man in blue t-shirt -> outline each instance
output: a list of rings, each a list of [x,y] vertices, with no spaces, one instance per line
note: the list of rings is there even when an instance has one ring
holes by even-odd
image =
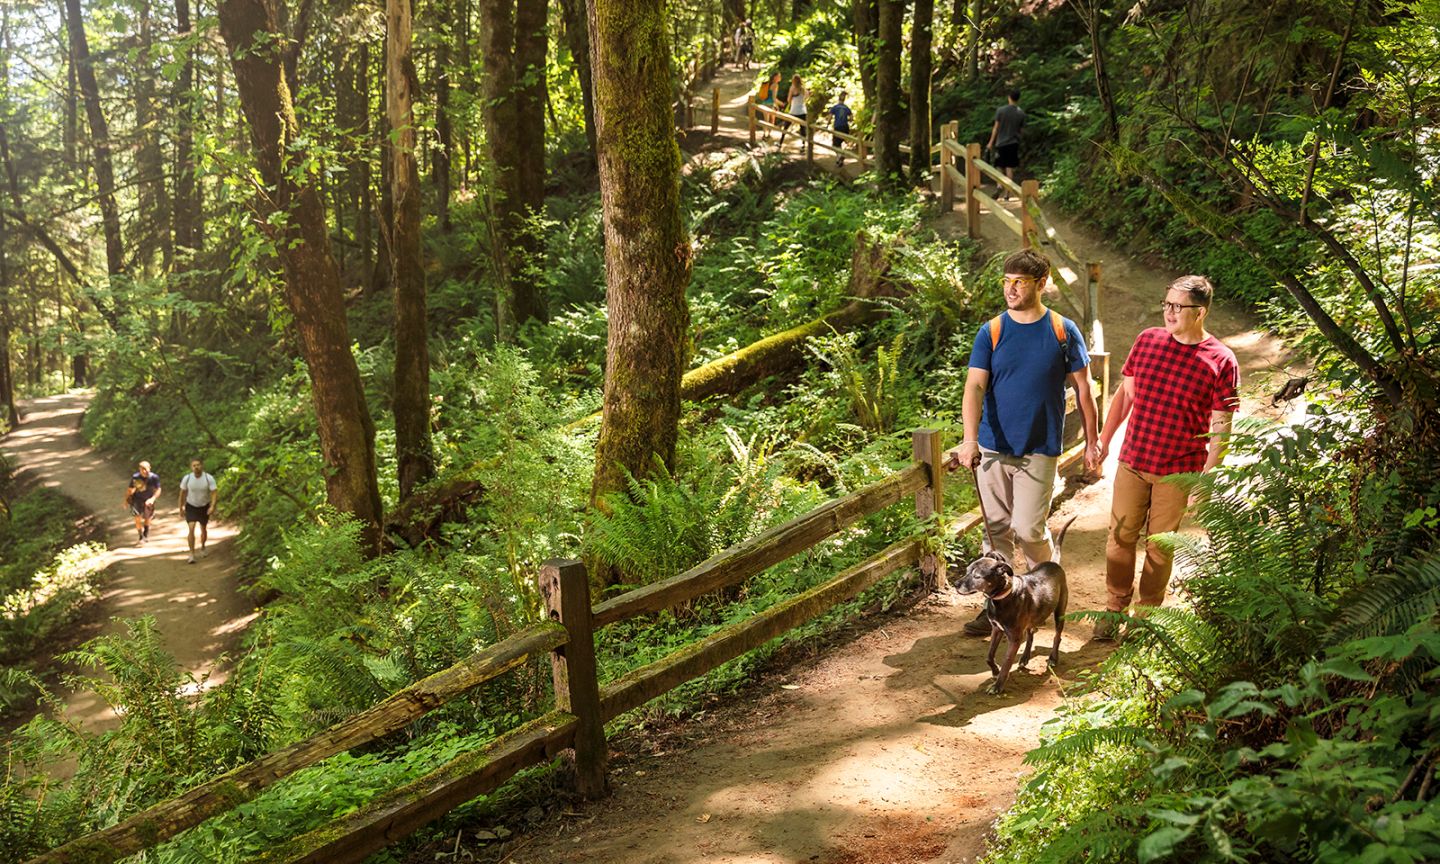
[[[851,129],[850,124],[853,112],[846,103],[847,93],[842,90],[838,95],[836,104],[827,109],[832,117],[832,133],[849,133]],[[837,158],[836,164],[838,168],[844,164],[843,138],[838,134],[832,134],[832,142]]]
[[[1048,258],[1032,250],[1022,250],[1005,259],[1003,288],[1008,310],[979,329],[971,352],[962,408],[964,440],[947,454],[947,467],[953,470],[962,465],[976,469],[978,490],[988,522],[984,549],[991,552],[990,537],[1007,547],[1011,533],[1029,565],[1017,572],[1054,559],[1053,542],[1046,522],[1054,489],[1057,459],[1061,452],[1066,378],[1074,384],[1083,420],[1086,467],[1093,471],[1100,468],[1096,415],[1087,372],[1090,358],[1077,325],[1048,309],[1039,300],[1051,270]],[[969,635],[988,635],[991,628],[983,611],[963,628]],[[1013,559],[1013,548],[997,549]]]

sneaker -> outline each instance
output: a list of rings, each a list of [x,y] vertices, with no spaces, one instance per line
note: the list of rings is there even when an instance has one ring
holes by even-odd
[[[976,636],[987,636],[991,634],[992,626],[989,617],[983,607],[974,619],[968,622],[963,626],[962,631],[965,635]]]
[[[187,559],[186,563],[191,564],[196,563],[196,556],[192,553]]]
[[[1119,627],[1117,623],[1110,619],[1096,621],[1094,628],[1093,635],[1093,640],[1101,642],[1113,642],[1117,641]]]

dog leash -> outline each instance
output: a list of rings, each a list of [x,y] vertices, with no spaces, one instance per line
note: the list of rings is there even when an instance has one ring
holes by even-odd
[[[999,551],[991,532],[990,522],[985,507],[978,480],[978,474],[973,464],[970,468],[980,510],[985,533],[989,545],[992,550]]]

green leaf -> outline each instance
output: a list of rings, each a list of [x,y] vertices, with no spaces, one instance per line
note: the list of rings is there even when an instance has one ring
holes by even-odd
[[[1192,829],[1175,827],[1166,827],[1153,832],[1140,841],[1137,851],[1137,861],[1141,864],[1159,860],[1169,856],[1174,852],[1176,846],[1190,835]]]

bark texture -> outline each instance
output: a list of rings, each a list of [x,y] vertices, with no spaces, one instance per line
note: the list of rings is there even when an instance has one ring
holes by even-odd
[[[451,43],[453,31],[454,0],[439,5],[436,13],[440,25],[436,53],[434,83],[435,95],[435,121],[436,145],[431,152],[431,171],[436,199],[436,209],[442,231],[449,232],[452,228],[451,218],[453,130],[450,114],[450,97]]]
[[[879,38],[876,48],[875,152],[877,173],[883,182],[895,182],[904,170],[899,147],[906,135],[907,117],[901,85],[901,66],[902,28],[905,8],[903,0],[879,0]]]
[[[203,229],[201,223],[202,202],[200,188],[196,181],[193,148],[196,107],[194,48],[188,45],[184,50],[184,60],[177,85],[175,101],[176,127],[175,135],[176,159],[176,171],[173,210],[173,243],[178,248],[198,250],[202,247]],[[183,40],[193,39],[190,11],[190,0],[174,0],[177,35]]]
[[[879,35],[879,21],[878,0],[852,0],[852,14],[859,66],[859,74],[867,108],[874,114],[876,102],[876,52]]]
[[[915,0],[911,38],[910,61],[909,131],[911,152],[909,162],[910,177],[913,184],[924,185],[929,183],[931,134],[931,87],[934,4],[934,0]]]
[[[562,11],[567,45],[574,61],[581,88],[586,136],[592,162],[595,158],[596,146],[592,65],[588,27],[588,7],[590,0],[561,0]]]
[[[259,168],[277,212],[288,216],[277,225],[269,226],[284,270],[285,293],[311,379],[313,404],[317,414],[322,451],[327,470],[327,499],[331,505],[356,517],[362,525],[365,548],[373,554],[379,550],[381,505],[377,484],[373,426],[355,359],[352,355],[338,268],[333,256],[322,202],[314,186],[298,181],[287,159],[299,131],[279,46],[287,42],[279,28],[281,0],[225,0],[219,6],[220,30],[229,51],[242,107],[249,126]],[[258,214],[262,226],[276,214]]]
[[[421,241],[421,194],[416,153],[417,139],[413,107],[418,86],[412,55],[412,0],[386,0],[386,19],[390,50],[387,60],[387,113],[391,130],[392,182],[395,218],[391,232],[395,321],[395,353],[393,410],[395,421],[398,480],[401,499],[409,498],[416,486],[434,477],[434,459],[430,433],[426,290]]]
[[[680,408],[680,386],[686,363],[685,344],[689,321],[685,290],[691,274],[692,251],[679,208],[680,155],[672,125],[669,98],[673,90],[664,0],[591,0],[590,33],[594,64],[598,159],[605,232],[608,333],[602,424],[597,447],[592,502],[625,487],[625,471],[641,477],[653,472],[656,458],[669,467],[673,462]]]
[[[508,338],[515,326],[544,315],[544,307],[533,263],[540,252],[539,241],[527,224],[530,217],[543,209],[546,28],[547,0],[480,0],[482,62],[484,69],[482,115],[493,177],[489,192],[492,255],[498,283],[508,288],[508,298],[499,305],[497,317],[501,335]]]

